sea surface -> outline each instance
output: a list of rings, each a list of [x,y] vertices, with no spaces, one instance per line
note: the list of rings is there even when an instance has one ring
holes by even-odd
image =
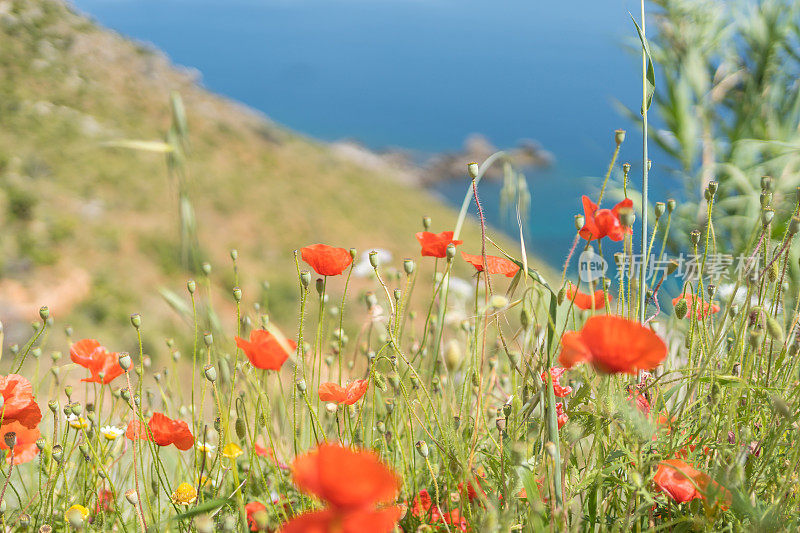
[[[613,150],[615,128],[629,130],[619,161],[630,161],[638,174],[642,138],[636,127],[616,106],[638,109],[641,97],[640,60],[635,50],[636,32],[628,11],[638,13],[638,1],[629,0],[136,0],[73,0],[73,4],[102,24],[134,39],[149,42],[166,52],[173,62],[200,70],[205,87],[251,106],[292,129],[323,140],[354,139],[374,149],[403,148],[421,155],[460,149],[467,135],[480,132],[499,148],[512,147],[521,139],[535,139],[556,157],[554,167],[526,173],[532,196],[529,223],[525,229],[529,251],[555,265],[562,263],[574,236],[573,215],[580,211],[580,193],[596,193]],[[516,236],[518,230],[500,213],[499,184],[487,183],[482,188],[482,201],[492,224]],[[466,180],[439,184],[435,190],[454,205],[460,205],[469,184]]]

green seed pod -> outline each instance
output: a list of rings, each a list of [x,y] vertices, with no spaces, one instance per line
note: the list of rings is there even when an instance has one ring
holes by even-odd
[[[238,250],[236,249],[232,249],[230,252],[230,256],[233,261],[235,262],[238,258]]]
[[[306,392],[307,388],[305,380],[302,379],[298,379],[297,383],[296,381],[296,386],[298,391],[303,394]]]
[[[387,415],[391,415],[393,413],[395,405],[394,400],[391,398],[387,399],[386,399],[384,403]]]
[[[306,270],[304,270],[300,272],[300,282],[303,288],[308,288],[311,279],[310,272]]]
[[[661,202],[657,202],[655,205],[654,210],[655,216],[657,220],[664,214],[666,210],[666,206],[665,203]]]
[[[778,343],[781,344],[784,342],[785,337],[783,329],[778,321],[774,317],[768,316],[766,320],[766,330],[769,336]]]
[[[619,219],[623,226],[628,227],[633,227],[636,219],[634,209],[627,208],[623,208],[619,210]]]
[[[707,189],[712,196],[713,197],[716,193],[718,189],[718,182],[716,181],[710,181],[708,185]]]
[[[193,280],[188,280],[186,285],[187,289],[190,294],[194,294],[196,290],[196,282]]]
[[[737,304],[732,304],[729,309],[728,313],[731,318],[737,316],[738,312],[739,309]]]
[[[774,217],[774,210],[770,209],[764,209],[762,212],[761,217],[762,225],[765,227],[769,225],[772,221]]]
[[[234,298],[236,302],[240,302],[242,298],[242,291],[239,287],[235,287],[232,292]]]
[[[675,199],[668,199],[666,203],[667,211],[667,212],[671,214],[675,209],[677,205],[677,203]]]
[[[120,366],[124,371],[128,371],[131,367],[132,363],[132,359],[129,353],[125,352],[119,352],[118,362]]]
[[[470,162],[467,166],[468,174],[470,178],[474,179],[478,177],[479,171],[479,165],[475,162]]]
[[[410,276],[414,272],[415,268],[415,264],[413,260],[407,257],[404,261],[403,265],[406,275]]]
[[[139,313],[135,313],[130,316],[131,324],[138,330],[141,326],[141,316]]]
[[[208,347],[212,346],[213,344],[213,336],[211,332],[205,332],[203,335],[204,344]]]
[[[431,226],[431,218],[428,216],[423,216],[422,221],[423,227],[425,231],[429,230]]]
[[[674,309],[676,318],[681,320],[687,315],[688,309],[688,301],[684,298],[682,298],[675,304]]]
[[[42,321],[46,321],[49,317],[50,311],[49,313],[49,308],[46,306],[44,306],[39,309],[39,315]]]
[[[453,243],[449,243],[446,248],[446,257],[447,261],[452,261],[455,256],[456,252],[456,248],[454,244]]]
[[[204,367],[204,374],[206,378],[209,382],[214,383],[217,379],[217,370],[213,365],[209,364]]]
[[[415,446],[418,452],[423,458],[427,458],[429,455],[429,450],[426,442],[421,440],[415,443]]]
[[[701,234],[699,230],[694,230],[690,232],[690,240],[695,247],[699,244]]]
[[[373,250],[369,252],[368,256],[370,264],[373,268],[378,268],[379,264],[379,259],[377,251]]]
[[[574,214],[574,221],[576,230],[579,231],[584,227],[585,223],[585,219],[584,215],[580,214],[576,214],[575,216]]]
[[[396,302],[398,302],[400,301],[402,297],[402,293],[401,289],[396,289],[393,291],[393,295]]]
[[[616,131],[615,129],[615,142],[617,146],[621,145],[624,141],[626,136],[626,131],[621,129],[617,129]]]
[[[60,445],[54,445],[52,448],[51,452],[51,456],[57,463],[61,463],[61,461],[63,458],[63,447]]]

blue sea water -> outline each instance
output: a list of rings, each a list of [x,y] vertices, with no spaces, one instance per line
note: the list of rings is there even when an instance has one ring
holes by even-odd
[[[536,139],[555,156],[556,166],[528,174],[532,200],[528,238],[529,250],[553,264],[562,262],[574,235],[573,215],[580,211],[580,193],[596,191],[614,146],[613,129],[629,130],[620,161],[639,161],[641,140],[635,125],[621,115],[614,102],[636,110],[641,99],[640,59],[624,46],[635,42],[636,33],[627,11],[638,11],[638,0],[579,0],[554,2],[538,0],[73,0],[74,5],[101,23],[135,39],[150,42],[166,52],[174,62],[199,69],[205,87],[252,106],[294,130],[325,140],[353,138],[373,148],[401,147],[423,153],[458,149],[469,134],[482,133],[498,147],[510,147],[523,138]],[[491,223],[516,234],[516,229],[501,220],[498,184],[486,184],[481,192]],[[454,204],[461,204],[468,183],[451,182],[439,185],[436,190]]]

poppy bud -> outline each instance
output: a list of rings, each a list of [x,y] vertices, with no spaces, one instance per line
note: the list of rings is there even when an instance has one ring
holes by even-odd
[[[216,382],[217,376],[217,372],[214,366],[209,364],[204,367],[204,374],[207,380],[212,383]]]
[[[415,442],[415,446],[418,452],[423,458],[427,458],[429,456],[429,452],[428,447],[425,441],[420,441]]]
[[[308,288],[311,279],[310,272],[306,270],[304,270],[300,272],[300,281],[303,288]]]
[[[762,191],[771,191],[772,187],[772,178],[769,176],[762,176],[760,182]]]
[[[617,146],[621,145],[624,141],[626,136],[626,131],[621,129],[617,129],[616,131],[615,129],[615,142]]]
[[[315,282],[315,288],[318,294],[318,295],[322,296],[324,292],[325,287],[325,283],[323,279],[321,278],[317,278]]]
[[[136,313],[132,314],[131,313],[130,319],[132,324],[134,328],[139,329],[141,325],[141,318],[140,314]]]
[[[429,230],[431,226],[431,218],[428,216],[423,216],[422,221],[423,227],[425,231]]]
[[[506,308],[509,304],[509,300],[504,296],[498,294],[491,297],[489,304],[491,308],[498,309]]]
[[[784,342],[785,337],[783,329],[778,321],[774,317],[768,316],[766,320],[766,330],[769,336],[774,340],[780,344]]]
[[[762,225],[765,227],[769,225],[772,221],[774,217],[774,211],[771,209],[766,209],[762,211],[761,217]]]
[[[454,244],[453,243],[449,243],[446,248],[446,257],[448,261],[451,261],[455,256],[456,252],[456,248]]]
[[[690,240],[695,247],[699,244],[701,235],[699,230],[694,230],[690,232]]]
[[[762,208],[766,208],[771,203],[772,197],[772,193],[764,191],[760,194],[760,204]]]
[[[800,217],[796,216],[793,216],[790,221],[788,228],[789,234],[794,235],[800,232]]]
[[[203,335],[203,339],[206,346],[209,347],[213,345],[213,336],[211,332],[205,332]]]
[[[576,230],[579,231],[584,227],[585,223],[585,219],[584,215],[580,214],[576,214],[575,216],[574,214],[574,221]]]
[[[379,259],[377,251],[373,250],[374,251],[370,251],[368,255],[370,264],[373,268],[378,268],[379,264]]]
[[[187,283],[187,289],[190,294],[194,294],[196,290],[196,282],[193,280],[188,280]]]
[[[666,205],[662,202],[658,202],[655,204],[654,211],[656,219],[659,219],[664,213],[666,209]]]
[[[121,368],[125,371],[129,370],[132,364],[132,360],[130,355],[126,352],[120,352],[118,358],[118,362]]]
[[[520,323],[524,330],[526,330],[530,327],[531,323],[530,321],[531,319],[529,311],[524,307],[523,307],[520,314]]]
[[[244,439],[246,432],[246,426],[245,421],[241,418],[237,418],[235,422],[235,429],[238,439]]]
[[[238,287],[234,287],[232,291],[234,298],[236,302],[240,302],[242,298],[242,292],[240,288]]]
[[[674,309],[676,318],[682,320],[686,315],[688,311],[688,301],[684,298],[682,298],[675,304]]]
[[[403,265],[405,273],[410,276],[412,274],[413,274],[415,268],[415,264],[413,260],[409,258],[407,258],[406,260],[405,258]]]
[[[462,353],[460,345],[455,339],[451,339],[445,347],[444,357],[446,366],[447,366],[448,370],[453,371],[460,366],[462,359]]]
[[[39,309],[39,315],[42,321],[47,321],[47,320],[49,316],[49,308],[46,306],[44,306]]]

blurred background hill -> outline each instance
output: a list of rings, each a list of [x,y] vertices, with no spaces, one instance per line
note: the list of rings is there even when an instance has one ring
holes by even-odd
[[[452,229],[457,214],[427,192],[405,181],[400,171],[357,162],[324,144],[282,128],[255,111],[201,88],[193,70],[173,66],[158,50],[129,41],[81,16],[60,0],[2,0],[0,4],[0,200],[0,317],[6,329],[6,342],[23,342],[40,306],[48,305],[59,326],[72,324],[76,336],[112,337],[106,342],[116,349],[134,337],[127,316],[134,311],[143,313],[148,342],[158,339],[180,319],[158,292],[163,287],[183,297],[187,278],[203,278],[202,272],[188,272],[181,266],[176,183],[168,176],[163,152],[129,150],[107,145],[121,139],[163,140],[171,124],[170,94],[175,91],[182,97],[187,117],[189,146],[186,157],[187,193],[194,207],[202,258],[212,266],[213,291],[221,316],[234,317],[230,292],[235,282],[229,252],[235,247],[239,252],[240,283],[249,301],[260,299],[263,280],[269,283],[270,316],[278,323],[294,323],[297,311],[297,283],[292,251],[315,241],[366,251],[377,246],[391,251],[398,268],[404,256],[419,254],[414,232],[421,230],[421,216],[430,215],[434,232]],[[466,228],[467,251],[479,253],[476,225]]]

